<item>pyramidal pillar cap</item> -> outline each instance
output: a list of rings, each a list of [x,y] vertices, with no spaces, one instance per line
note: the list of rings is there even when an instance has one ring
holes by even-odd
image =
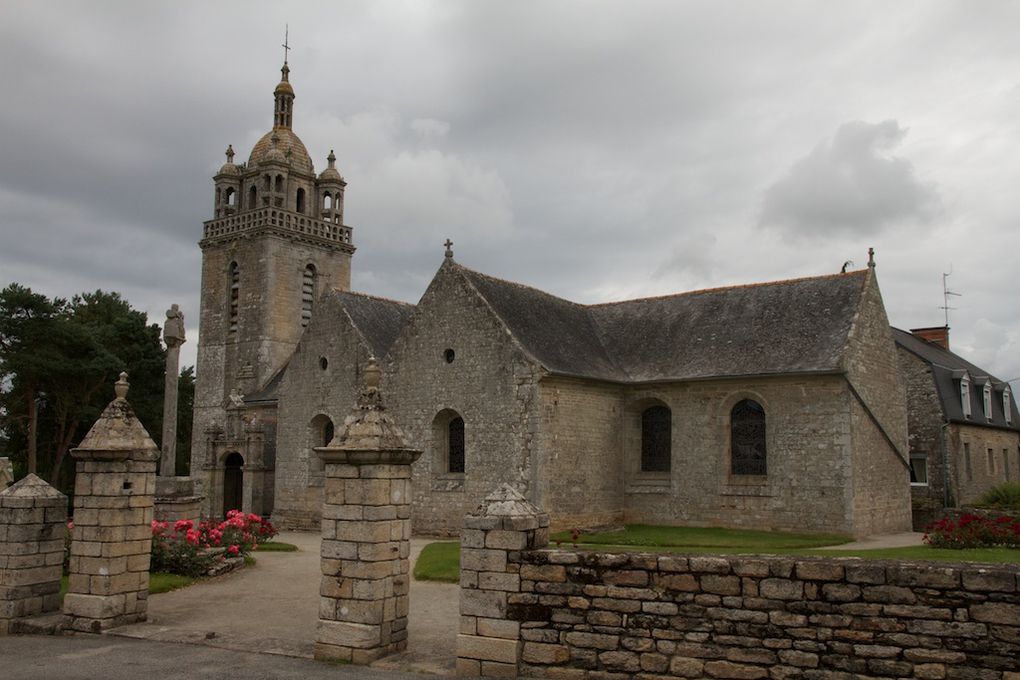
[[[370,357],[364,372],[364,386],[353,409],[346,419],[343,433],[325,446],[314,448],[317,455],[326,463],[366,465],[412,464],[423,452],[408,445],[404,434],[386,411],[379,386],[381,377],[381,371],[374,357]]]
[[[115,399],[108,404],[80,444],[71,454],[76,460],[123,460],[156,461],[160,455],[159,450],[144,427],[138,419],[126,398],[130,386],[127,373],[123,371],[114,385]]]

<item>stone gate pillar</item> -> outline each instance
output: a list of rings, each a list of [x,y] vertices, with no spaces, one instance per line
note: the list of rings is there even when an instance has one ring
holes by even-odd
[[[66,531],[67,497],[35,475],[30,473],[16,484],[0,491],[0,636],[10,632],[17,619],[60,609],[60,588]]]
[[[339,660],[363,664],[406,648],[409,595],[410,514],[411,504],[411,465],[422,452],[408,447],[401,432],[385,412],[378,386],[381,372],[372,357],[365,371],[365,386],[342,434],[324,447],[314,449],[324,462],[324,499],[322,521],[320,607],[315,656],[324,660]]]
[[[146,619],[156,468],[160,453],[125,398],[128,390],[127,374],[123,372],[115,386],[116,399],[109,404],[79,446],[71,452],[76,461],[74,528],[72,536],[69,585],[63,608],[73,629],[89,633]]]

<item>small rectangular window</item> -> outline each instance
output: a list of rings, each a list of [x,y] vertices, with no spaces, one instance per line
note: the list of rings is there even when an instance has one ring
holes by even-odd
[[[1004,472],[1004,476],[1006,480],[1009,480],[1011,476],[1011,473],[1009,461],[1009,450],[1004,448],[1002,451],[1002,456]]]
[[[983,406],[985,418],[988,420],[992,420],[992,410],[991,387],[988,383],[983,387]]]
[[[927,455],[911,455],[910,460],[910,481],[912,486],[928,486],[927,463]]]
[[[996,467],[994,455],[994,452],[992,448],[987,448],[987,462],[988,474],[992,476],[996,475]]]
[[[969,443],[963,443],[964,451],[964,464],[966,479],[968,482],[973,481],[973,473],[971,456],[970,445]]]

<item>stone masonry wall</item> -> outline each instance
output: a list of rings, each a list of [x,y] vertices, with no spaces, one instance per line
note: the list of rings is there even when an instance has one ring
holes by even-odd
[[[321,512],[323,475],[322,463],[311,448],[324,445],[318,420],[313,426],[313,420],[321,416],[329,417],[337,436],[343,431],[344,418],[354,403],[361,374],[370,353],[336,298],[328,295],[322,298],[299,348],[290,360],[280,391],[278,440],[279,454],[276,461],[274,523],[283,528],[318,528]],[[321,363],[324,358],[327,363],[324,369]]]
[[[849,487],[851,482],[851,427],[847,406],[846,383],[840,375],[736,380],[719,380],[645,387],[628,391],[626,404],[640,404],[651,398],[664,403],[672,410],[672,468],[666,479],[645,480],[646,475],[636,473],[640,451],[640,431],[626,437],[620,457],[629,471],[626,484],[625,521],[633,522],[762,528],[854,533]],[[767,474],[763,476],[731,475],[730,450],[730,413],[735,404],[746,397],[762,404],[766,414]]]
[[[661,677],[759,679],[847,680],[868,677],[917,678],[925,680],[1017,680],[1020,666],[1020,567],[898,563],[847,559],[633,554],[619,555],[562,551],[511,551],[506,571],[519,577],[520,589],[507,597],[507,622],[520,625],[520,673],[553,678],[656,678]]]
[[[911,523],[909,472],[904,459],[908,457],[907,416],[906,392],[901,377],[897,352],[873,267],[865,280],[860,305],[849,333],[845,362],[846,378],[857,392],[850,394],[852,437],[852,480],[854,533],[860,536],[910,530]]]
[[[1015,431],[955,423],[948,429],[949,450],[955,454],[959,493],[958,504],[973,503],[992,487],[1005,482],[1007,478],[1006,469],[1008,464],[1011,480],[1020,478],[1018,447],[1020,437]],[[970,453],[969,464],[966,456],[968,448]]]
[[[619,386],[564,378],[544,378],[540,384],[541,424],[539,431],[538,482],[532,499],[537,505],[553,509],[551,520],[553,530],[621,524],[624,513],[624,467],[621,463],[621,425],[624,405],[622,390]]]
[[[225,402],[231,389],[237,387],[246,395],[260,388],[284,365],[296,348],[304,330],[301,326],[301,290],[305,265],[312,264],[316,267],[316,295],[332,287],[349,288],[351,255],[342,252],[267,235],[203,248],[201,308],[197,357],[191,470],[200,476],[206,452],[205,429],[212,424],[225,425]],[[239,269],[238,329],[230,334],[229,268],[231,262],[237,262]],[[219,513],[206,503],[206,514]],[[250,364],[251,372],[240,370]]]
[[[34,474],[30,474],[17,483],[0,491],[0,636],[14,631],[16,619],[60,609],[60,589],[66,532],[67,498]]]
[[[927,457],[927,484],[915,484],[910,487],[914,508],[914,529],[919,530],[937,517],[947,498],[951,506],[957,497],[955,459],[944,452],[942,407],[930,367],[915,355],[899,347],[898,355],[901,378],[905,386],[908,403],[908,438],[910,454]],[[949,485],[948,494],[945,485]]]
[[[383,367],[383,386],[393,418],[400,423],[410,442],[425,449],[413,468],[413,528],[416,533],[459,534],[463,516],[500,483],[507,482],[523,490],[533,485],[533,450],[538,418],[538,370],[517,346],[498,318],[455,267],[441,267]],[[465,420],[465,474],[447,472],[443,433],[433,425],[438,414],[451,409]],[[445,360],[446,349],[455,351],[452,363]]]

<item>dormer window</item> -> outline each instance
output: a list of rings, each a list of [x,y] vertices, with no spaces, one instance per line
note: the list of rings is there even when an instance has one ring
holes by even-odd
[[[1010,388],[1007,385],[1003,391],[1002,400],[1002,405],[1006,424],[1008,425],[1012,424],[1011,394]]]
[[[965,418],[969,418],[971,414],[970,381],[967,377],[963,377],[960,381],[960,391],[962,410]]]
[[[990,421],[992,418],[992,391],[990,383],[986,382],[983,387],[983,407],[985,418]]]

